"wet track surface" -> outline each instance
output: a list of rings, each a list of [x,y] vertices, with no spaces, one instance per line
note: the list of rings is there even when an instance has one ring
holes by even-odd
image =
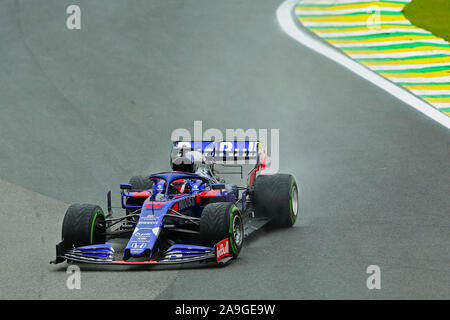
[[[67,31],[65,10],[71,1],[5,1],[0,2],[0,145],[1,283],[0,298],[207,299],[394,298],[450,298],[450,196],[450,135],[446,129],[347,70],[303,47],[283,33],[277,23],[275,13],[280,1],[114,1],[108,0],[78,1],[82,11],[82,30]],[[193,120],[203,120],[203,128],[280,128],[280,171],[294,174],[300,186],[300,217],[294,228],[260,234],[244,247],[238,260],[224,268],[145,269],[82,267],[82,290],[67,290],[65,266],[49,266],[48,261],[54,258],[54,246],[59,240],[63,215],[69,203],[84,202],[105,205],[105,194],[111,188],[117,202],[119,184],[135,174],[167,170],[171,131],[177,128],[193,129]],[[368,290],[366,268],[373,263],[381,268],[381,290]]]

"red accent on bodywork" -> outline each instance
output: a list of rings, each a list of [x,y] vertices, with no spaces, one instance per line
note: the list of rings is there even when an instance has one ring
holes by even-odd
[[[264,151],[260,156],[259,161],[256,167],[250,172],[249,177],[249,186],[253,186],[254,181],[256,176],[256,173],[259,171],[265,170],[266,166],[266,152],[264,149]]]
[[[140,192],[133,192],[131,196],[134,197],[143,197],[147,198],[150,197],[150,192],[148,191],[142,191]]]
[[[181,190],[183,183],[186,180],[182,179],[179,179],[174,181],[171,183],[180,193],[181,191]]]
[[[172,208],[174,211],[178,211],[178,202],[176,202],[173,206]]]
[[[202,197],[213,197],[218,196],[218,194],[222,191],[217,189],[218,190],[214,190],[204,191],[198,194],[197,196]]]
[[[257,170],[257,168],[256,168],[252,170],[249,176],[249,183],[248,183],[250,187],[253,186],[254,181]]]
[[[261,154],[260,159],[260,170],[264,170],[266,167],[266,153],[265,151]]]
[[[165,202],[148,202],[145,207],[145,208],[149,208],[158,209],[162,207],[164,203]]]
[[[204,191],[196,195],[196,202],[197,204],[201,202],[201,198],[204,197],[215,197],[219,195],[221,191],[222,190],[210,190],[208,191]]]

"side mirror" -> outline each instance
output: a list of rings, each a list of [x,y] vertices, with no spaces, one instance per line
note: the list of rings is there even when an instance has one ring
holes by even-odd
[[[225,184],[214,184],[210,187],[214,190],[226,189],[225,188]]]
[[[132,188],[133,187],[129,184],[120,184],[120,189],[123,190],[131,190]]]

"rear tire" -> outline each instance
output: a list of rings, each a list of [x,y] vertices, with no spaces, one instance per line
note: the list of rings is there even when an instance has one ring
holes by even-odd
[[[132,187],[132,189],[139,190],[146,190],[151,189],[153,185],[153,181],[149,179],[149,176],[138,175],[130,178],[129,183]]]
[[[298,215],[298,188],[294,177],[289,174],[276,174],[274,175],[261,175],[256,178],[254,185],[253,200],[253,204],[256,216],[272,218],[271,225],[277,227],[290,227],[294,225]]]
[[[211,247],[223,240],[228,238],[230,246],[230,254],[233,258],[237,258],[241,250],[244,240],[244,229],[242,216],[240,211],[234,204],[227,202],[209,203],[203,210],[200,222],[200,236],[204,245]]]
[[[147,190],[152,189],[153,183],[154,182],[148,178],[150,177],[146,176],[138,175],[139,176],[134,176],[130,178],[129,183],[132,187],[132,190]],[[133,206],[142,206],[144,202],[147,199],[143,198],[128,198],[126,202],[126,205]],[[137,210],[137,214],[141,211],[139,209],[135,208],[137,209],[126,209],[126,215],[127,215],[131,214]],[[136,221],[139,219],[134,219],[132,220]],[[132,217],[128,218],[131,219]]]
[[[66,247],[70,247],[74,246],[76,247],[97,244],[104,244],[106,240],[106,236],[104,233],[106,232],[105,215],[101,207],[95,205],[85,204],[72,204],[67,210],[63,221],[62,230],[62,238]]]

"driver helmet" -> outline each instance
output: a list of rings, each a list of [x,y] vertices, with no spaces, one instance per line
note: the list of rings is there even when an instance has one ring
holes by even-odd
[[[161,193],[164,192],[166,182],[162,180],[161,180],[156,183],[153,184],[152,189],[152,193],[155,194]]]

